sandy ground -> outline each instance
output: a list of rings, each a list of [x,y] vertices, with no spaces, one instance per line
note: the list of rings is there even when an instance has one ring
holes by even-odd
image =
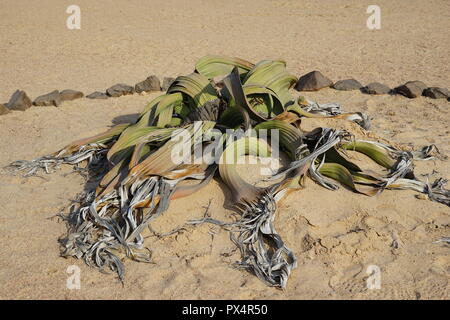
[[[83,179],[65,168],[51,176],[26,178],[0,174],[0,298],[113,299],[244,299],[392,299],[448,299],[450,295],[450,247],[432,242],[450,234],[450,208],[418,198],[410,191],[389,191],[372,198],[354,194],[344,189],[329,192],[309,181],[304,190],[291,194],[281,203],[276,228],[300,261],[285,291],[267,287],[252,275],[232,268],[231,263],[239,259],[227,232],[205,225],[165,239],[148,238],[146,243],[153,251],[154,265],[126,261],[126,280],[124,286],[112,275],[105,275],[89,268],[81,260],[60,258],[57,238],[65,233],[65,225],[53,217],[85,186]],[[82,29],[69,31],[65,28],[66,9],[73,1],[23,1],[2,0],[0,14],[0,102],[6,102],[15,89],[24,89],[32,98],[55,89],[77,89],[88,93],[106,88],[118,82],[133,84],[151,75],[172,76],[191,72],[196,59],[207,53],[234,55],[253,61],[282,58],[287,61],[289,70],[297,76],[317,68],[334,80],[353,77],[364,83],[378,81],[394,86],[408,80],[421,80],[430,85],[450,87],[450,61],[448,35],[450,28],[450,3],[446,1],[376,1],[382,11],[382,30],[370,31],[366,27],[368,1],[229,1],[128,1],[125,7],[113,1],[75,1],[82,9]],[[57,150],[73,140],[99,133],[114,123],[132,121],[156,93],[95,101],[84,99],[64,103],[63,107],[34,107],[24,112],[15,112],[0,117],[0,167],[18,159],[31,159]],[[327,89],[305,95],[319,102],[339,101],[347,111],[365,111],[373,117],[373,133],[405,146],[414,147],[435,143],[444,155],[450,155],[450,102],[421,98],[411,100],[398,96],[370,96],[355,92],[340,92]],[[172,202],[170,209],[152,227],[164,233],[201,214],[211,199],[210,214],[216,218],[229,221],[231,212],[223,208],[230,198],[229,192],[216,179],[199,194]],[[449,161],[436,160],[417,164],[418,175],[435,172],[432,178],[440,176],[450,179]],[[81,267],[81,290],[66,289],[67,269],[71,264]],[[371,264],[381,267],[381,290],[366,289],[367,269]],[[345,126],[349,124],[308,120],[301,124],[306,130],[322,125]],[[397,249],[392,246],[394,240],[399,244]]]

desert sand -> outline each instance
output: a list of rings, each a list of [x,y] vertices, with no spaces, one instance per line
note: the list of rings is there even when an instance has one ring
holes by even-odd
[[[25,178],[0,172],[0,299],[379,299],[448,299],[450,295],[450,247],[432,242],[450,235],[450,209],[442,204],[431,202],[411,191],[388,191],[371,198],[345,190],[329,191],[308,180],[305,189],[291,194],[280,204],[276,224],[277,230],[299,259],[298,268],[294,270],[284,291],[268,287],[251,274],[231,268],[240,257],[227,232],[207,224],[161,240],[148,233],[146,244],[153,252],[154,265],[126,261],[126,278],[123,286],[114,274],[106,275],[86,266],[82,260],[60,258],[57,239],[65,233],[65,224],[55,217],[84,186],[84,179],[65,167],[52,175]],[[236,56],[255,62],[264,59],[283,59],[292,73],[298,76],[318,69],[334,81],[353,77],[363,83],[378,81],[393,87],[409,80],[421,80],[430,86],[450,87],[450,46],[448,40],[450,25],[450,3],[444,0],[376,1],[381,8],[382,30],[368,30],[366,26],[368,0],[302,1],[130,1],[125,5],[112,1],[75,0],[82,10],[81,30],[67,30],[65,9],[74,1],[43,0],[38,2],[3,0],[0,6],[0,102],[6,102],[16,89],[23,89],[32,98],[56,89],[76,89],[88,94],[120,82],[132,85],[153,74],[163,77],[190,73],[196,60],[207,53]],[[82,99],[66,102],[60,107],[33,107],[24,112],[16,111],[0,117],[0,167],[18,159],[32,159],[55,151],[74,140],[102,132],[113,124],[133,121],[147,102],[161,93],[97,100]],[[406,148],[416,148],[435,143],[441,151],[441,159],[417,163],[416,172],[423,179],[422,174],[431,173],[430,180],[439,177],[450,179],[450,163],[446,158],[450,153],[450,102],[422,97],[410,99],[400,96],[370,96],[357,91],[347,92],[326,89],[303,95],[318,102],[340,102],[346,111],[364,111],[372,117],[372,133]],[[223,207],[230,199],[229,191],[216,179],[198,194],[171,202],[170,209],[151,226],[158,232],[166,232],[193,218],[201,217],[209,201],[211,217],[230,221],[231,212]],[[71,264],[81,268],[81,290],[70,290],[66,288],[67,269]],[[366,287],[367,269],[371,264],[381,268],[381,289],[370,290]],[[302,121],[302,128],[309,130],[319,126],[349,127],[347,122],[311,119]]]

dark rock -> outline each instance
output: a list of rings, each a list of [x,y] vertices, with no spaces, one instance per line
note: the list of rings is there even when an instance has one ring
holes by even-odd
[[[59,107],[61,103],[61,99],[60,94],[58,90],[55,90],[47,94],[38,97],[34,100],[33,104],[37,106],[55,106]]]
[[[162,91],[167,91],[170,86],[175,80],[175,78],[168,77],[164,77],[163,82],[161,88]]]
[[[317,71],[313,71],[309,73],[300,77],[296,84],[294,88],[298,91],[315,91],[326,87],[330,87],[333,83],[330,79],[326,78],[321,72]]]
[[[134,88],[131,86],[124,84],[117,84],[107,89],[106,92],[109,96],[114,97],[119,97],[125,95],[133,94],[134,92]]]
[[[135,86],[135,90],[137,93],[153,91],[161,91],[161,89],[160,80],[155,75],[151,75],[153,76],[150,76],[145,80],[136,84]]]
[[[69,101],[81,98],[85,95],[82,92],[68,89],[69,90],[64,90],[60,92],[60,97],[61,101]]]
[[[449,90],[445,88],[433,87],[429,87],[424,90],[423,93],[424,96],[429,97],[435,99],[448,99],[450,96],[450,92]]]
[[[21,90],[17,90],[11,97],[8,103],[5,105],[8,109],[13,110],[18,110],[23,111],[31,107],[32,103],[30,99],[26,94],[25,92]]]
[[[422,95],[423,92],[427,87],[423,82],[419,81],[410,81],[394,89],[396,93],[397,93],[409,98],[415,98]]]
[[[3,115],[9,113],[10,111],[7,107],[2,104],[0,104],[0,115]]]
[[[108,95],[102,92],[96,91],[86,96],[86,98],[93,99],[107,99],[108,97]]]
[[[360,90],[363,86],[361,83],[354,79],[348,79],[344,80],[340,80],[335,83],[334,82],[333,88],[337,90],[347,91],[352,90]]]
[[[364,93],[376,95],[381,94],[387,94],[391,92],[391,89],[385,85],[377,82],[374,82],[369,84],[362,89]]]

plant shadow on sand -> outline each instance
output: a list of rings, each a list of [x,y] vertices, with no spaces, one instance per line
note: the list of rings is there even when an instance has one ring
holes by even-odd
[[[137,121],[140,115],[139,113],[132,113],[134,114],[129,114],[117,116],[118,117],[113,118],[111,126],[120,124],[133,123]]]

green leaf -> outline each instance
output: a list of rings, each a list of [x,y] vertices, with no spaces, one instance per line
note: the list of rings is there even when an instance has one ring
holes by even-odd
[[[232,71],[234,67],[238,67],[240,74],[244,75],[255,66],[252,63],[238,58],[233,58],[225,56],[215,55],[207,55],[198,60],[196,67],[196,71],[204,76],[209,79],[219,76],[223,76],[228,74]]]
[[[289,91],[289,89],[296,83],[297,79],[296,77],[286,71],[286,65],[284,61],[277,61],[263,60],[256,65],[246,76],[243,81],[244,86],[251,85],[268,88],[271,90],[278,96],[281,103],[284,108],[293,103],[293,98]]]
[[[175,93],[180,92],[186,95],[190,100],[190,107],[193,109],[203,105],[207,102],[219,98],[216,91],[209,80],[204,76],[197,73],[193,73],[187,76],[181,76],[177,77],[168,90],[167,93]]]
[[[330,162],[337,163],[344,166],[345,167],[349,170],[353,172],[358,172],[362,171],[360,167],[350,161],[344,156],[334,147],[330,149],[325,153],[325,162]]]
[[[141,143],[162,142],[170,138],[172,132],[177,128],[160,128],[153,126],[141,127],[134,125],[126,129],[122,134],[118,140],[110,149],[107,155],[108,158],[111,163],[118,163],[118,158],[122,158],[125,154],[126,155],[132,154],[134,146]]]
[[[266,157],[271,155],[270,146],[264,140],[253,137],[244,137],[228,144],[221,156],[219,166],[220,175],[223,180],[231,189],[237,202],[244,201],[253,201],[260,195],[263,189],[253,186],[242,179],[238,174],[236,170],[236,164],[239,157],[248,154]]]
[[[268,130],[268,134],[272,130],[278,130],[279,134],[279,139],[280,145],[283,149],[290,157],[293,160],[295,160],[296,152],[297,148],[302,145],[302,132],[298,129],[292,125],[283,121],[279,120],[270,120],[258,124],[254,129],[258,131],[262,129]]]
[[[262,115],[266,118],[272,118],[277,115],[283,112],[283,105],[279,97],[274,91],[269,88],[263,86],[255,85],[244,85],[243,88],[244,93],[248,100],[251,107],[257,112]]]
[[[370,196],[376,195],[382,188],[375,186],[364,186],[356,185],[355,182],[354,176],[348,169],[341,165],[337,163],[323,163],[319,169],[319,173],[323,175],[333,179],[339,182],[350,189],[356,192],[364,194]]]
[[[378,164],[388,169],[390,169],[395,165],[396,161],[389,154],[386,150],[380,147],[373,143],[365,141],[353,141],[353,142],[342,144],[341,147],[342,149],[356,151],[364,154],[369,157]]]

